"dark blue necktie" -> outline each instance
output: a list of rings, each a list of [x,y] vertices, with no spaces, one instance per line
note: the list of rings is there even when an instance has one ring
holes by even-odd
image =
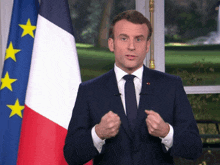
[[[135,76],[133,75],[126,75],[123,77],[126,81],[125,86],[125,101],[127,117],[128,118],[131,129],[134,130],[135,125],[135,121],[137,113],[137,104],[135,90],[134,84],[133,80]]]

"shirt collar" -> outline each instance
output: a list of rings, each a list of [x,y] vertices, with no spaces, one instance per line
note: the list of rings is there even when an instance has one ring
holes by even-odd
[[[119,82],[123,77],[124,76],[128,74],[129,73],[127,73],[120,68],[115,65],[117,64],[114,64],[114,69],[116,76],[117,82]],[[142,65],[142,67],[133,72],[132,75],[136,76],[138,79],[142,80],[143,75],[143,71],[144,67]]]

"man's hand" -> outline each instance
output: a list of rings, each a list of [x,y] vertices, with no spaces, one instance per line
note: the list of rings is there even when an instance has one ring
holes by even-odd
[[[99,124],[96,125],[95,128],[96,133],[100,139],[105,140],[103,139],[107,139],[113,137],[114,137],[118,134],[121,122],[120,119],[120,117],[116,114],[111,111],[108,112],[108,113],[103,116]]]
[[[154,135],[152,136],[164,138],[169,132],[170,128],[168,123],[164,122],[164,121],[159,114],[155,112],[152,110],[145,110],[145,113],[148,115],[146,119],[146,126],[147,124],[149,134]]]

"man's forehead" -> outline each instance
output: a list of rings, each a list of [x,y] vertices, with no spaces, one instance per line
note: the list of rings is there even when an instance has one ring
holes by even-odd
[[[117,35],[123,34],[128,35],[133,35],[137,36],[144,35],[148,35],[148,28],[146,24],[136,24],[128,21],[124,19],[119,21],[115,24],[114,29],[114,33],[117,33]]]

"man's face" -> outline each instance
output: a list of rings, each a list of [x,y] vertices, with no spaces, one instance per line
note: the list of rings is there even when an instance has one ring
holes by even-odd
[[[108,44],[110,51],[114,52],[115,56],[115,62],[117,66],[126,72],[131,74],[132,73],[136,70],[142,67],[146,54],[149,50],[150,44],[150,40],[147,41],[148,33],[149,33],[148,28],[146,24],[134,24],[124,19],[117,22],[114,27],[114,39],[110,38],[109,37]]]

